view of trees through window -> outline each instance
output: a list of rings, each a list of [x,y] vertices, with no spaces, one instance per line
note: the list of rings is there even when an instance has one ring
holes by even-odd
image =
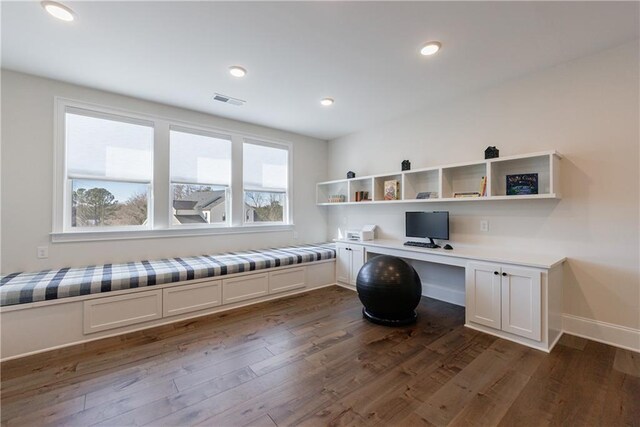
[[[72,180],[72,207],[71,226],[78,227],[120,226],[143,225],[147,222],[148,208],[147,184],[91,181],[87,180]]]
[[[289,219],[285,215],[288,187],[288,165],[289,153],[287,148],[253,140],[243,142],[243,179],[245,223],[257,222],[274,223],[283,223]]]
[[[245,222],[284,222],[284,207],[285,193],[249,191],[245,191]]]

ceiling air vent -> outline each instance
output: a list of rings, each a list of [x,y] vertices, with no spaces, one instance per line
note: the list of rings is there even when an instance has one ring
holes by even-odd
[[[216,101],[233,105],[239,106],[243,105],[247,102],[246,101],[239,99],[231,97],[217,93],[215,93],[213,99],[215,101]]]

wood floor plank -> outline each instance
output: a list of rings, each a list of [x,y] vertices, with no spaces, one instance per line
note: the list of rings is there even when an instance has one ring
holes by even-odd
[[[196,405],[212,397],[217,396],[227,391],[237,389],[239,385],[250,383],[255,378],[255,374],[248,368],[244,368],[221,376],[189,389],[184,392],[179,392],[144,405],[139,406],[134,409],[96,424],[104,426],[141,426],[180,412],[182,410]],[[184,421],[174,425],[185,425]],[[245,399],[247,395],[243,395],[239,400]],[[250,394],[252,387],[245,391]],[[185,424],[193,424],[187,420]],[[226,395],[227,400],[230,395]]]
[[[300,346],[253,364],[249,367],[259,376],[286,365],[294,361],[302,359],[309,355],[331,346],[341,341],[348,339],[351,335],[342,329],[325,336],[311,339],[306,343]]]
[[[509,372],[513,363],[520,358],[527,352],[531,350],[520,345],[502,340],[497,340],[494,344],[477,357],[434,394],[419,408],[415,412],[428,421],[437,425],[447,425],[485,388],[493,383],[498,382]]]
[[[583,350],[588,342],[588,340],[584,338],[568,334],[563,334],[558,343],[558,344],[573,348],[579,350]]]
[[[613,367],[616,371],[635,377],[640,377],[640,353],[634,352],[628,350],[622,349],[616,349]]]
[[[271,419],[269,415],[262,415],[251,421],[247,424],[243,426],[245,427],[277,427],[277,424]]]
[[[464,327],[464,308],[423,297],[418,309],[418,323],[395,329],[372,324],[362,319],[360,302],[354,292],[337,287],[329,287],[286,298],[15,360],[0,364],[1,425],[76,426],[98,425],[109,426],[144,425],[181,426],[195,425],[246,426],[398,426],[555,425],[594,426],[640,425],[640,364],[638,354],[576,337],[564,336],[550,355]]]
[[[29,411],[3,422],[7,427],[16,426],[38,426],[44,424],[56,423],[62,418],[70,414],[74,414],[82,410],[84,406],[84,396],[80,396],[73,399],[57,402],[52,402],[50,405],[35,411]]]
[[[59,419],[52,423],[43,423],[42,426],[83,426],[92,425],[117,416],[135,409],[140,406],[177,393],[178,391],[173,381],[165,381],[165,382],[153,385],[144,390],[124,396],[114,400],[105,401],[90,407],[85,407],[84,409]]]

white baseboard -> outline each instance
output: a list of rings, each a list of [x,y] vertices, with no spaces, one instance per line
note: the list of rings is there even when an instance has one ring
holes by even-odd
[[[340,282],[336,282],[335,285],[336,285],[343,288],[356,292],[357,291],[355,286],[347,284],[342,283]]]
[[[465,305],[465,292],[456,290],[449,287],[442,286],[426,282],[422,282],[422,295],[435,299],[443,301],[456,305],[464,307]]]
[[[640,352],[640,330],[636,329],[581,317],[568,314],[562,314],[564,332],[573,335],[610,345],[637,352]]]

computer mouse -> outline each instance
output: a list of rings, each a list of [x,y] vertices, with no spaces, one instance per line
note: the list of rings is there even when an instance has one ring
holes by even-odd
[[[451,250],[454,248],[451,245],[447,244],[443,247],[446,250]]]

